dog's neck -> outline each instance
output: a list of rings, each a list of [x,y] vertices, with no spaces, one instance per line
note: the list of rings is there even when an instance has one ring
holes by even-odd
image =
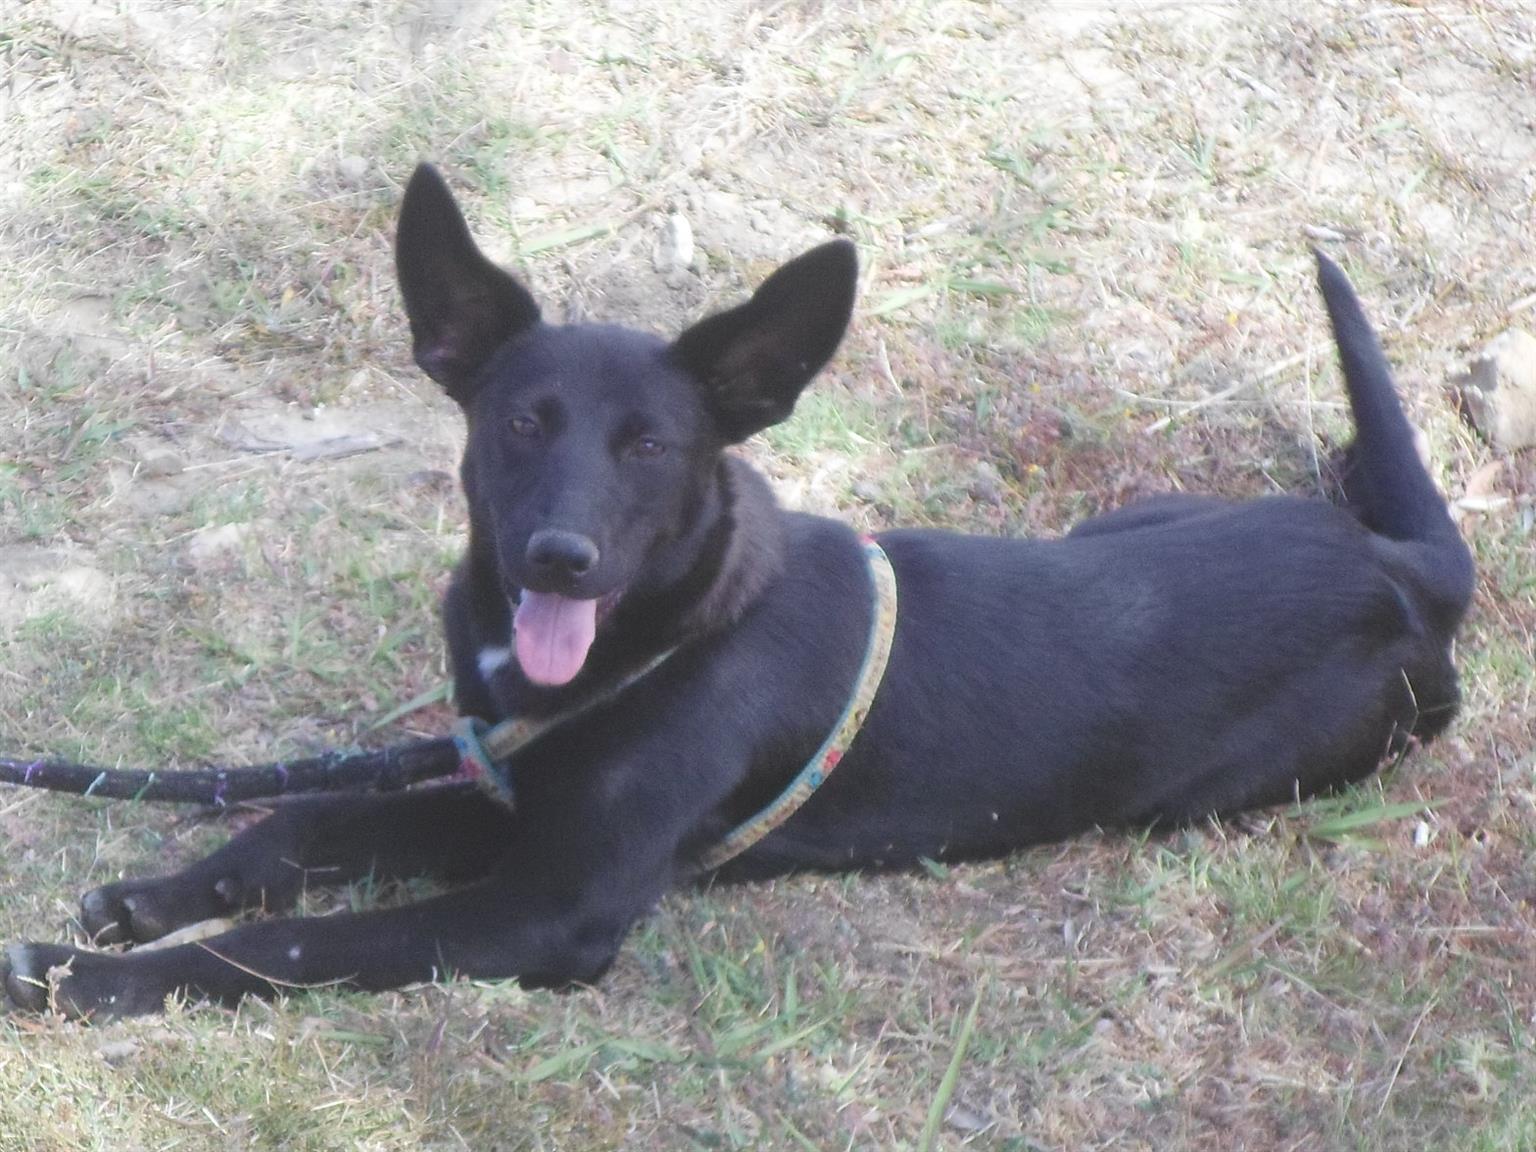
[[[710,633],[735,622],[780,574],[784,563],[784,530],[774,494],[763,476],[744,460],[732,455],[722,457],[718,476],[721,504],[717,519],[717,567],[702,596],[686,611],[683,623],[687,635]]]
[[[651,633],[647,646],[680,644],[720,630],[734,623],[779,575],[783,568],[784,534],[774,495],[765,479],[743,459],[723,455],[693,527],[684,540],[675,542],[675,553],[682,559],[675,573],[664,573],[652,590],[626,599],[615,613],[614,627],[637,633]]]

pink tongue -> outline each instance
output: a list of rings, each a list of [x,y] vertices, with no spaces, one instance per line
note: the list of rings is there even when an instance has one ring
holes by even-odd
[[[534,683],[545,685],[562,685],[573,679],[580,670],[595,636],[597,600],[579,600],[524,589],[513,621],[517,657],[524,673]]]

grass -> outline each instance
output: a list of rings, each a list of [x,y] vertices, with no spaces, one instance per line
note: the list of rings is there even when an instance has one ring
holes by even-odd
[[[8,750],[160,765],[249,760],[445,727],[435,603],[463,537],[456,413],[410,363],[389,254],[399,187],[419,156],[442,161],[489,251],[529,276],[549,310],[673,330],[833,230],[855,238],[866,271],[855,332],[793,420],[749,447],[789,500],[873,527],[899,522],[1045,534],[1145,493],[1317,491],[1344,423],[1305,248],[1318,235],[1357,279],[1453,497],[1494,457],[1450,411],[1442,386],[1468,350],[1530,313],[1530,31],[1518,2],[1037,5],[892,2],[857,11],[833,5],[399,5],[83,6],[34,0],[0,27],[0,420],[0,719]],[[1536,891],[1531,460],[1513,456],[1493,486],[1508,502],[1465,519],[1483,575],[1459,649],[1467,707],[1450,737],[1347,796],[1160,837],[1094,836],[985,863],[674,894],[634,934],[602,987],[566,996],[460,982],[373,997],[319,991],[229,1012],[175,1005],[165,1018],[87,1029],[31,1018],[0,1019],[0,1148],[541,1149],[1523,1149],[1536,1145]],[[233,820],[20,793],[0,795],[0,936],[60,939],[81,890],[108,877],[171,867],[220,843]],[[383,449],[337,460],[239,448],[242,433],[309,417],[399,437]],[[668,279],[649,260],[657,228],[673,212],[693,225],[695,266]],[[403,897],[362,886],[310,899],[315,912]]]

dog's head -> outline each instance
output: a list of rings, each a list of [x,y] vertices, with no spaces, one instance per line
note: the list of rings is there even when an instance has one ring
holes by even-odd
[[[853,246],[844,240],[827,243],[781,266],[743,305],[706,317],[671,342],[617,326],[546,324],[531,293],[480,253],[448,188],[434,168],[421,164],[407,187],[397,230],[397,270],[418,362],[466,411],[468,434],[462,476],[479,547],[490,547],[506,593],[516,604],[516,650],[523,672],[535,683],[562,685],[579,673],[602,616],[622,595],[682,577],[673,567],[712,510],[722,449],[788,417],[800,393],[834,353],[851,316],[857,270]]]

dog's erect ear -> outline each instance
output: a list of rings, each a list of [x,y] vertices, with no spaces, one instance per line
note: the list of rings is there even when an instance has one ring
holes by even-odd
[[[448,187],[434,166],[419,164],[406,189],[399,216],[396,246],[397,275],[412,333],[415,360],[422,369],[461,403],[467,402],[476,373],[495,350],[513,334],[539,321],[539,308],[530,294],[511,276],[480,253]]]
[[[850,321],[857,278],[857,261],[854,246],[844,239],[824,244],[783,265],[768,278],[745,304],[708,317],[683,332],[671,347],[674,360],[696,376],[706,390],[708,403],[728,441],[737,442],[789,416],[801,391],[833,355]]]

